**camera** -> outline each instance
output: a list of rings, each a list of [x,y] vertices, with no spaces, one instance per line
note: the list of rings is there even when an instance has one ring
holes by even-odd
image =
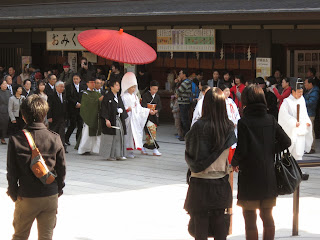
[[[83,62],[83,65],[87,66],[85,65],[89,64],[87,62]]]

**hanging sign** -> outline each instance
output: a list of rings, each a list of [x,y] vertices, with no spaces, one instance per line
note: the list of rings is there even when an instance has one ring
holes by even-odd
[[[77,71],[77,53],[69,52],[68,55],[68,63],[70,64],[70,68],[75,74]]]
[[[256,77],[261,77],[265,79],[273,74],[271,72],[272,68],[272,58],[256,58]]]
[[[216,48],[215,39],[215,29],[157,29],[157,51],[160,52],[215,52]]]
[[[86,50],[78,41],[78,35],[83,31],[47,31],[47,50],[50,51],[82,51]]]

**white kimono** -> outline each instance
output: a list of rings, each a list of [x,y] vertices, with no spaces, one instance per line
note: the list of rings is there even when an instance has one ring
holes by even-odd
[[[226,101],[226,107],[229,120],[231,120],[235,126],[235,129],[234,129],[236,137],[237,137],[237,128],[238,120],[240,119],[240,115],[236,104],[235,103],[231,98],[228,98],[224,101]],[[236,148],[237,144],[236,142],[231,148],[234,149]]]
[[[313,141],[312,130],[312,123],[309,117],[307,112],[306,105],[304,97],[297,99],[290,95],[288,98],[284,99],[279,111],[279,117],[278,121],[280,125],[284,130],[291,140],[292,144],[289,148],[289,150],[293,156],[297,160],[302,160],[302,156],[304,155],[304,152],[308,152],[311,150],[311,146]],[[297,104],[300,104],[300,119],[299,117],[300,126],[296,128],[297,118]],[[307,127],[307,123],[311,124]]]
[[[143,133],[145,124],[146,124],[149,114],[150,110],[147,108],[143,108],[140,104],[140,102],[138,98],[135,93],[131,94],[127,92],[125,92],[122,96],[122,100],[126,109],[128,109],[130,106],[132,110],[128,112],[128,117],[125,121],[127,130],[127,134],[125,136],[125,143],[127,150],[132,150],[136,149],[138,150],[142,150],[143,144],[143,138],[144,134]]]
[[[204,97],[202,96],[198,101],[194,111],[193,114],[193,116],[191,126],[192,127],[195,122],[201,118],[202,114],[202,109]]]

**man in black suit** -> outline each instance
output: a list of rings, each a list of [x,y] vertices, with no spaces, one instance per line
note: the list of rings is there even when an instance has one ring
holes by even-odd
[[[44,91],[47,96],[50,97],[48,96],[53,95],[55,89],[55,85],[57,81],[57,77],[53,74],[50,74],[48,77],[48,83],[47,83]]]
[[[104,96],[106,92],[104,88],[102,86],[102,80],[98,78],[96,78],[95,81],[95,89],[93,89],[97,92],[98,92],[103,96]]]
[[[70,120],[70,125],[67,130],[65,137],[65,144],[70,145],[69,139],[75,128],[77,127],[76,140],[79,137],[82,130],[83,123],[82,119],[80,115],[81,97],[82,93],[81,91],[85,90],[80,84],[81,79],[80,79],[80,75],[76,74],[73,77],[73,83],[66,86],[66,91],[67,107]]]
[[[23,85],[22,95],[26,97],[26,98],[34,93],[33,92],[31,89],[31,81],[29,79],[25,79],[27,80],[24,80]]]
[[[50,130],[51,130],[59,134],[62,142],[65,147],[65,151],[67,154],[65,143],[65,129],[66,105],[65,95],[63,94],[65,87],[64,88],[64,83],[62,81],[58,81],[55,85],[55,89],[54,93],[48,96],[49,110],[47,116]]]

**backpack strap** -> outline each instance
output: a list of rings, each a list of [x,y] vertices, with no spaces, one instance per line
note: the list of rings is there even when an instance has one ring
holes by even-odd
[[[28,130],[25,129],[21,130],[25,133],[24,134],[26,137],[28,141],[29,145],[32,150],[35,150],[36,149],[36,145],[33,138],[31,134]]]

